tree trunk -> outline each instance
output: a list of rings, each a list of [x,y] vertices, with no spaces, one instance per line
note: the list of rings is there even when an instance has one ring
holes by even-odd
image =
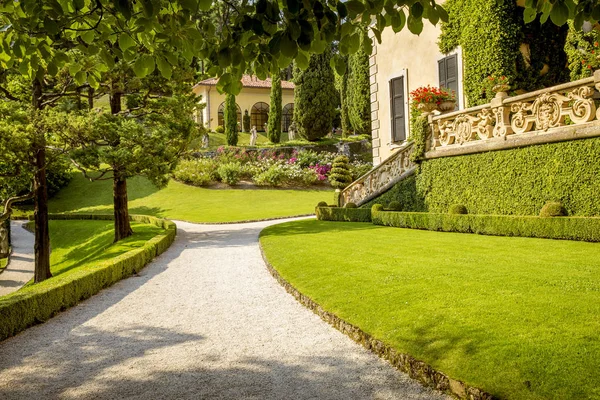
[[[128,237],[133,234],[130,223],[128,209],[127,186],[126,178],[122,177],[117,173],[115,171],[113,185],[114,215],[115,238],[113,242],[117,242],[120,240]]]
[[[35,172],[33,186],[34,198],[35,206],[34,210],[35,238],[34,250],[35,258],[35,265],[34,280],[36,283],[41,282],[51,277],[50,266],[50,247],[48,217],[48,201],[46,175],[46,145],[44,132],[35,131],[36,138],[34,146],[35,156]],[[32,92],[32,103],[34,110],[41,110],[42,83],[36,78],[34,78]]]
[[[87,91],[88,101],[88,106],[89,110],[92,110],[94,106],[94,89],[90,87]]]
[[[111,112],[114,116],[115,115],[121,112],[122,109],[121,104],[121,100],[122,94],[117,92],[118,93],[112,93],[110,96],[110,104]]]

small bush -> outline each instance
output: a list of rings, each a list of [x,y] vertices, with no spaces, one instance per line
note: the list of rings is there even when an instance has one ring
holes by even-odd
[[[566,216],[567,214],[566,210],[563,205],[559,202],[547,202],[542,208],[539,217],[553,217]]]
[[[267,170],[257,175],[253,179],[256,184],[262,186],[279,186],[284,182],[285,178],[285,174],[283,170],[277,165],[273,165]]]
[[[460,204],[454,204],[450,206],[449,210],[449,214],[457,214],[461,215],[468,214],[468,210],[467,209],[464,205]]]
[[[318,220],[329,221],[360,222],[371,222],[371,210],[367,208],[342,208],[329,206],[331,207],[316,208],[316,215]]]
[[[351,202],[350,202],[346,204],[345,203],[345,208],[357,208],[357,205],[355,203]]]
[[[334,159],[331,171],[328,178],[333,188],[343,189],[347,186],[352,182],[352,175],[350,171],[350,163],[348,157],[344,156],[339,156]]]
[[[387,209],[391,211],[401,211],[402,207],[400,202],[396,201],[393,201],[389,203]]]
[[[193,160],[181,160],[173,173],[173,177],[180,182],[197,186],[206,186],[220,179],[214,160],[206,158]]]
[[[224,127],[220,125],[215,128],[215,132],[221,134],[225,133],[224,132]]]
[[[318,203],[317,206],[318,207],[326,207],[328,206],[327,202],[323,201],[322,201]]]
[[[241,175],[242,170],[240,163],[229,162],[231,163],[226,163],[219,166],[217,170],[219,176],[221,181],[229,185],[235,185],[239,182]]]
[[[372,212],[383,211],[384,209],[383,205],[379,204],[374,204],[371,208]]]

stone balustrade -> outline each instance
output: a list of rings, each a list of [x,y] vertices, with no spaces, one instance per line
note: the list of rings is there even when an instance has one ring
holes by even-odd
[[[392,187],[395,184],[414,172],[416,164],[410,159],[414,148],[413,142],[409,142],[396,150],[394,154],[379,165],[352,183],[341,192],[339,201],[341,206],[351,202],[359,206],[363,204]]]
[[[592,77],[512,97],[503,92],[497,93],[495,98],[488,104],[454,112],[430,117],[431,135],[430,150],[439,150],[476,145],[480,147],[483,142],[505,140],[510,137],[541,135],[554,132],[558,128],[586,124],[600,119],[600,111],[596,108],[595,99],[600,97],[600,69]]]

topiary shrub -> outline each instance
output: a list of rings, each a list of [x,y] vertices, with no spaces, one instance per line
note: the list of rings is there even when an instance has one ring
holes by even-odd
[[[227,144],[231,146],[236,146],[238,142],[238,128],[237,109],[236,100],[235,96],[231,94],[227,94],[225,98],[224,119],[224,124],[226,136]]]
[[[350,202],[346,204],[345,203],[345,208],[357,208],[357,205],[355,203],[351,202]]]
[[[215,130],[216,133],[223,134],[224,132],[224,127],[220,125],[216,127]]]
[[[229,163],[222,164],[218,167],[217,171],[220,178],[223,183],[230,185],[234,185],[238,183],[240,179],[242,170],[241,165],[238,163],[229,162]]]
[[[350,163],[348,157],[344,156],[339,156],[334,159],[331,171],[329,175],[329,181],[334,188],[342,189],[352,182],[352,175],[350,169]]]
[[[451,214],[468,214],[468,210],[467,209],[464,205],[460,204],[454,204],[450,206],[448,213]]]
[[[383,205],[379,204],[374,204],[371,208],[371,210],[372,212],[383,211],[384,209]]]
[[[317,205],[316,207],[326,207],[328,206],[327,202],[323,201],[320,201]]]
[[[552,217],[567,216],[567,212],[564,206],[559,202],[548,202],[542,207],[539,217]]]
[[[400,211],[402,210],[401,203],[397,201],[393,201],[389,203],[387,209],[391,211]]]
[[[251,122],[251,118],[247,109],[246,109],[243,116],[243,131],[247,133],[250,132],[251,126],[250,127]]]

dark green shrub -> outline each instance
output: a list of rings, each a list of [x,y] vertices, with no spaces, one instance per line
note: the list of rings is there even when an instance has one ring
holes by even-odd
[[[347,208],[333,207],[320,207],[316,209],[316,215],[318,220],[329,221],[358,222],[371,222],[371,210],[362,208]]]
[[[371,134],[371,112],[369,68],[369,55],[361,49],[355,53],[348,56],[348,76],[346,98],[348,110],[348,115],[350,122],[355,134]]]
[[[450,213],[448,214],[468,214],[468,210],[467,209],[464,205],[460,204],[455,204],[451,205],[448,212]]]
[[[326,207],[329,205],[324,201],[320,201],[317,205],[317,207]]]
[[[225,130],[223,126],[220,125],[216,127],[215,130],[216,133],[223,134]]]
[[[387,210],[394,211],[401,211],[402,209],[401,203],[397,201],[393,201],[388,204]]]
[[[345,204],[345,208],[357,208],[357,205],[355,203],[351,202]]]
[[[246,133],[250,132],[251,126],[250,127],[251,122],[251,118],[247,109],[246,109],[243,116],[243,129]]]
[[[344,156],[339,156],[334,159],[332,166],[328,179],[332,186],[336,188],[342,189],[352,182],[352,175],[350,171],[350,163],[348,157]]]
[[[230,162],[228,163],[222,164],[218,167],[217,171],[222,182],[230,185],[234,185],[238,183],[241,177],[241,173],[242,169],[239,163]]]
[[[383,205],[379,204],[373,204],[371,208],[372,212],[374,212],[383,211],[384,209]]]
[[[563,205],[559,202],[548,202],[542,207],[539,217],[555,217],[566,216],[567,212]]]
[[[267,132],[268,138],[271,143],[280,143],[282,124],[281,125],[282,115],[282,99],[281,76],[278,70],[278,72],[272,75],[272,80],[270,98],[270,103]]]
[[[227,143],[228,145],[232,146],[236,146],[238,142],[238,130],[237,109],[236,100],[234,95],[227,94],[225,98],[224,117],[224,125]]]

